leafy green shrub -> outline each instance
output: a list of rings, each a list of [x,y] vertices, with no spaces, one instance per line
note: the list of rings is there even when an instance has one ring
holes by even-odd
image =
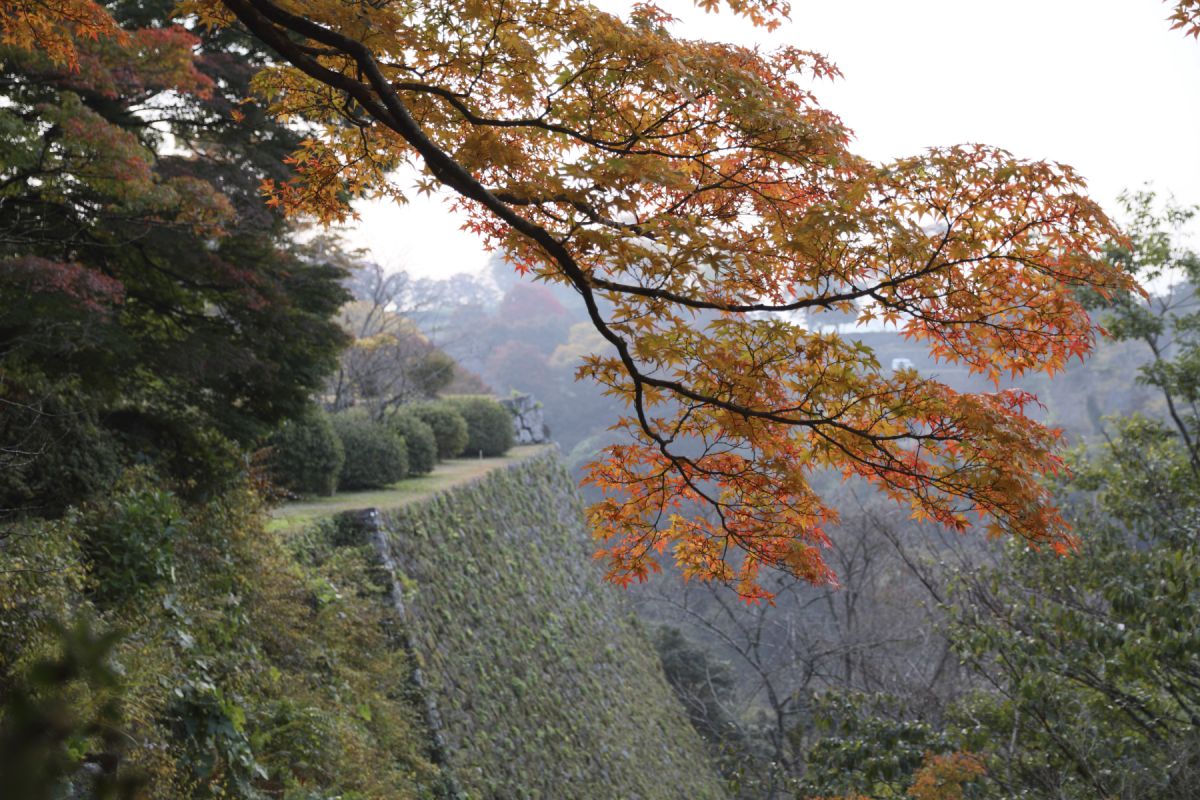
[[[439,459],[447,459],[456,457],[462,454],[467,445],[469,434],[466,420],[453,404],[443,401],[439,402],[417,404],[407,407],[411,412],[429,425],[436,439]]]
[[[182,500],[202,502],[240,485],[245,473],[245,447],[231,436],[212,424],[205,414],[187,409],[132,408],[126,407],[106,414],[105,422],[118,436],[131,457],[124,459],[123,464],[151,465],[157,474],[168,480]]]
[[[491,397],[481,396],[463,396],[449,399],[466,421],[468,429],[468,440],[463,454],[470,456],[481,454],[486,457],[502,456],[515,444],[512,416],[501,404]]]
[[[86,563],[82,553],[82,534],[74,523],[78,514],[55,520],[24,520],[0,526],[0,613],[0,697],[5,693],[4,681],[29,668],[37,659],[54,657],[60,646],[60,624],[74,614],[88,583]]]
[[[332,495],[337,488],[339,475],[345,462],[343,446],[328,417],[323,411],[314,408],[301,417],[287,421],[268,441],[271,448],[269,467],[276,484],[292,492],[301,494]]]
[[[340,490],[350,490],[382,488],[405,478],[408,473],[408,458],[406,445],[403,439],[385,426],[357,413],[343,413],[332,417],[334,430],[341,441],[345,455],[345,462],[341,471],[338,484]]]
[[[152,482],[151,478],[145,471],[132,471],[124,477],[111,496],[80,520],[84,535],[84,551],[90,562],[96,597],[102,601],[118,601],[142,594],[172,574],[173,548],[182,523],[183,514],[178,501],[172,492]]]
[[[260,751],[271,754],[272,760],[262,765],[273,775],[288,775],[305,778],[309,784],[328,778],[328,773],[333,771],[338,755],[332,721],[323,709],[301,705],[291,697],[282,697],[266,707],[263,722],[264,733],[258,742]]]
[[[176,696],[167,708],[165,717],[169,724],[173,741],[179,749],[180,764],[199,785],[206,784],[210,796],[225,796],[248,799],[261,797],[254,787],[255,778],[267,778],[266,770],[257,762],[246,727],[244,708],[232,698],[227,698],[203,670],[198,678],[184,681],[176,689]]]
[[[387,420],[388,427],[403,438],[407,447],[409,475],[418,475],[430,473],[436,465],[438,454],[437,442],[432,427],[415,414],[406,409],[402,409]]]

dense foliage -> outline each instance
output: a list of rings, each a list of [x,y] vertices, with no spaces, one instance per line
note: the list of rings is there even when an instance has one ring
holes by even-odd
[[[19,386],[12,373],[0,373],[0,383],[5,409],[0,418],[0,488],[0,515],[15,513],[49,516],[57,515],[80,498],[91,497],[112,485],[128,457],[124,444],[116,432],[104,425],[102,412],[93,404],[91,393],[72,380],[54,381],[27,376]]]
[[[286,421],[267,441],[270,452],[268,465],[272,479],[279,487],[296,494],[331,495],[336,491],[345,458],[344,448],[327,414],[320,409],[312,408],[303,415]]]
[[[409,472],[408,452],[405,441],[390,428],[362,414],[351,412],[343,412],[332,417],[333,427],[341,443],[346,458],[339,476],[338,490],[356,490],[378,488],[390,485],[406,477]]]
[[[161,470],[201,487],[236,470],[236,454],[284,418],[301,412],[333,363],[343,337],[331,318],[344,299],[338,270],[291,240],[291,227],[259,197],[257,183],[289,174],[281,158],[299,139],[244,98],[262,54],[258,45],[232,32],[205,34],[165,20],[173,5],[165,0],[114,3],[111,35],[98,39],[83,25],[61,43],[71,48],[72,64],[32,42],[8,35],[0,57],[0,291],[8,300],[0,311],[0,399],[22,419],[1,427],[27,426],[29,433],[0,443],[29,457],[7,464],[0,506],[46,513],[88,496],[112,477],[112,460],[157,462]]]
[[[458,410],[452,403],[444,402],[416,404],[406,409],[429,425],[435,436],[439,460],[453,458],[463,453],[469,441],[469,433],[466,421]]]
[[[415,476],[429,473],[435,468],[438,458],[437,441],[432,427],[416,414],[403,407],[386,419],[386,425],[404,440],[407,452],[408,473]]]
[[[899,719],[888,709],[889,699],[881,695],[870,696],[832,691],[825,694],[814,704],[811,719],[804,722],[810,732],[806,750],[807,767],[802,778],[790,784],[795,796],[839,796],[900,797],[911,784],[930,753],[954,752],[954,740],[924,720]]]
[[[983,679],[979,692],[967,698],[958,712],[968,740],[989,751],[993,765],[991,780],[996,797],[1074,798],[1119,797],[1175,800],[1193,796],[1200,777],[1200,663],[1200,637],[1195,621],[1200,613],[1200,554],[1195,534],[1200,518],[1200,485],[1177,438],[1159,424],[1136,420],[1125,423],[1107,448],[1081,467],[1074,487],[1097,492],[1075,515],[1083,537],[1079,552],[1069,559],[1049,559],[1016,547],[995,567],[961,576],[955,600],[951,634],[960,653]]]
[[[466,456],[493,457],[503,455],[515,444],[514,428],[511,414],[495,398],[480,396],[459,396],[448,399],[454,409],[463,417],[467,426],[468,436],[462,452]]]
[[[235,797],[250,800],[320,796],[383,798],[427,798],[442,782],[426,755],[427,738],[418,706],[408,700],[411,665],[396,637],[396,614],[387,601],[392,584],[378,569],[372,548],[343,541],[332,528],[320,527],[286,539],[263,528],[264,514],[252,488],[242,485],[203,504],[186,504],[144,471],[128,474],[109,499],[56,520],[5,527],[0,552],[0,704],[0,773],[5,789],[21,797],[61,797],[68,779],[87,797],[155,798]],[[90,774],[102,785],[89,788]]]

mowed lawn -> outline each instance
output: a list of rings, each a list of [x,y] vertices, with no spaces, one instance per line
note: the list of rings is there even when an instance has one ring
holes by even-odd
[[[526,445],[512,448],[506,456],[493,458],[462,458],[443,461],[429,474],[404,480],[383,489],[338,493],[329,497],[320,497],[284,504],[273,511],[269,528],[275,530],[294,528],[315,519],[332,515],[344,511],[369,508],[388,509],[425,499],[438,492],[479,477],[494,469],[508,465],[544,452],[550,445]]]

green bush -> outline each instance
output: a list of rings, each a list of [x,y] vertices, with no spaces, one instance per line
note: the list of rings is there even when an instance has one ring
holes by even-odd
[[[466,421],[468,429],[468,439],[464,452],[467,456],[482,455],[486,457],[502,456],[515,444],[512,416],[500,403],[491,397],[481,396],[461,396],[450,400]]]
[[[324,412],[314,408],[300,418],[289,420],[269,438],[271,452],[269,464],[272,477],[278,486],[298,494],[332,495],[337,488],[339,475],[345,462],[343,446],[328,417]]]
[[[463,416],[451,403],[444,401],[412,405],[406,409],[429,425],[436,439],[438,459],[454,458],[463,453],[469,438],[467,423]]]
[[[437,463],[438,453],[437,442],[432,427],[415,414],[405,409],[401,409],[387,420],[387,424],[390,429],[404,439],[406,445],[410,475],[418,475],[430,473]]]
[[[957,749],[947,732],[939,730],[926,721],[907,718],[893,698],[883,693],[866,694],[848,691],[829,691],[816,698],[812,705],[810,722],[822,735],[811,744],[806,754],[807,768],[803,777],[801,797],[869,794],[900,798],[929,754],[945,754]]]
[[[339,490],[350,490],[382,488],[405,478],[408,474],[408,458],[405,440],[385,426],[357,413],[343,413],[332,417],[334,429],[343,446],[345,461],[338,482]]]
[[[116,602],[143,594],[172,575],[173,551],[183,517],[179,502],[172,492],[156,484],[148,473],[136,469],[127,474],[109,496],[80,520],[84,536],[84,552],[90,562],[96,597],[101,601]]]

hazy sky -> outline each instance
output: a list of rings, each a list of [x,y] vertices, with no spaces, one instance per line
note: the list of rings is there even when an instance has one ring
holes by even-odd
[[[1148,182],[1186,203],[1200,204],[1200,43],[1167,28],[1168,6],[1160,0],[864,0],[794,0],[791,22],[769,35],[727,14],[707,15],[685,2],[666,0],[658,4],[681,19],[676,35],[767,46],[785,43],[826,54],[842,69],[844,79],[817,84],[818,97],[856,132],[855,151],[877,161],[917,153],[927,146],[980,142],[1007,148],[1019,156],[1072,164],[1089,182],[1091,194],[1113,212],[1118,193]],[[348,238],[388,267],[435,277],[482,268],[487,255],[474,237],[462,231],[441,200],[415,197],[410,205],[364,204]],[[617,12],[629,5],[615,0],[600,5]]]

